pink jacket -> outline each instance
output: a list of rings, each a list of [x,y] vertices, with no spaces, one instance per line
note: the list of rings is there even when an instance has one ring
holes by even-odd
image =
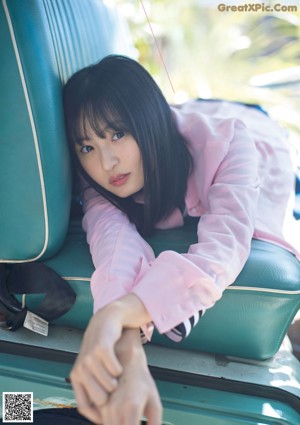
[[[194,161],[194,169],[188,180],[186,199],[186,211],[189,216],[201,217],[198,226],[198,242],[190,247],[187,253],[179,254],[173,251],[164,251],[156,259],[151,248],[139,234],[127,216],[90,188],[85,193],[83,227],[86,232],[95,268],[91,281],[91,288],[94,300],[94,311],[130,292],[134,293],[142,300],[160,333],[164,333],[193,315],[196,311],[205,310],[213,306],[220,297],[227,286],[233,283],[243,267],[249,254],[251,239],[255,238],[272,242],[291,251],[300,258],[300,254],[284,240],[282,230],[289,196],[293,188],[294,178],[289,152],[286,142],[286,132],[262,113],[252,108],[226,102],[201,102],[191,101],[179,107],[172,108],[176,124],[187,143]],[[177,210],[166,220],[158,224],[159,228],[179,227],[184,223],[181,211]],[[152,333],[149,327],[146,334],[149,339]]]

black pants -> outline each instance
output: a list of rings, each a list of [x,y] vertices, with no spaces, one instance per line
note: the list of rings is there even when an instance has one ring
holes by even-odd
[[[48,409],[44,409],[33,412],[33,424],[36,425],[92,425],[92,423],[78,413],[76,408],[50,408]],[[14,424],[19,425],[24,425],[24,422],[13,422]],[[147,425],[143,420],[140,425]],[[0,424],[4,424],[1,419],[0,420]]]
[[[39,410],[33,412],[33,423],[36,425],[91,425],[92,423],[78,413],[76,408],[52,408]],[[15,424],[20,425],[24,425],[24,422],[12,422]],[[5,423],[0,420],[0,424]]]

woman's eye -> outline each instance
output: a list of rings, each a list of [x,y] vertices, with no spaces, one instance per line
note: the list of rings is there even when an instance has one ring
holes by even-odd
[[[112,140],[117,141],[115,140],[119,140],[124,137],[125,133],[121,131],[117,132],[113,135]]]
[[[88,146],[83,146],[80,150],[81,153],[88,153],[94,149],[92,147],[87,145]]]

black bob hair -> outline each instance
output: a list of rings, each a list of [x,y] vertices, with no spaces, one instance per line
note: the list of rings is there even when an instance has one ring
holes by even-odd
[[[184,140],[175,126],[170,108],[158,86],[148,72],[137,62],[127,57],[118,55],[109,55],[96,64],[87,67],[75,73],[64,86],[64,107],[67,135],[71,149],[71,155],[76,168],[88,184],[126,214],[135,225],[140,233],[145,236],[151,234],[156,223],[160,220],[167,217],[176,207],[183,208],[188,176],[192,166],[192,160]],[[135,139],[140,149],[144,172],[144,204],[142,208],[134,201],[132,196],[125,198],[121,198],[106,190],[91,179],[89,175],[85,172],[75,154],[75,144],[77,139],[84,136],[87,122],[97,135],[101,130],[100,126],[107,125],[113,129],[130,133]]]

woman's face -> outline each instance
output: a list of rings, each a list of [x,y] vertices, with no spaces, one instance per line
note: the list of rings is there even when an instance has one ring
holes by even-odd
[[[78,140],[75,146],[76,154],[83,168],[94,181],[110,192],[122,198],[130,196],[140,191],[144,186],[144,176],[142,159],[140,150],[134,138],[129,134],[122,131],[117,131],[104,126],[101,134],[97,135],[87,123],[86,129],[87,137]]]

